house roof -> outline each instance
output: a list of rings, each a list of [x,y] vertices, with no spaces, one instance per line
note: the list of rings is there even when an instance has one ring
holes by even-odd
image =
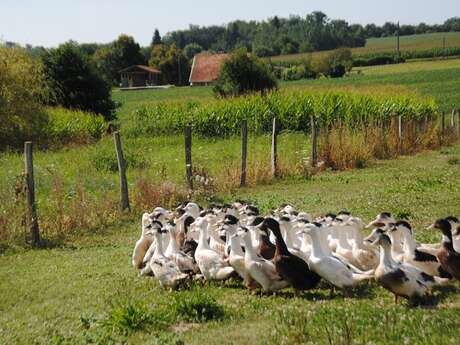
[[[156,74],[160,74],[161,72],[160,70],[150,67],[143,65],[132,65],[134,66],[130,66],[119,71],[120,73],[124,73],[133,71],[137,69],[143,70],[143,71]]]
[[[229,56],[229,54],[222,54],[200,53],[202,54],[197,54],[194,58],[191,72],[189,80],[192,83],[206,83],[214,81],[218,79],[220,72],[221,67],[223,63]]]

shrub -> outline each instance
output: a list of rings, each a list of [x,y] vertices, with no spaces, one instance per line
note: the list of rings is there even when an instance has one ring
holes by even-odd
[[[224,310],[222,306],[220,306],[214,298],[208,295],[200,288],[196,288],[190,292],[180,293],[174,296],[172,307],[178,319],[191,322],[205,322],[213,320],[221,320],[224,316]]]
[[[42,57],[44,68],[52,94],[51,104],[60,106],[70,109],[76,109],[97,114],[102,114],[106,120],[114,120],[116,105],[111,98],[111,87],[93,66],[88,57],[77,45],[69,42],[62,45],[55,49],[48,50]]]
[[[107,172],[118,172],[118,164],[114,147],[105,146],[103,147],[99,147],[93,151],[90,155],[90,159],[93,165],[98,171]],[[146,168],[148,164],[144,156],[141,152],[137,151],[130,146],[126,144],[123,153],[127,168],[136,168],[141,169]]]
[[[102,116],[87,113],[80,111],[73,111],[62,108],[51,108],[46,111],[49,117],[49,123],[46,131],[47,135],[46,139],[48,145],[62,145],[70,143],[89,143],[96,140],[99,140],[108,129],[108,125]]]
[[[33,60],[29,56],[23,49],[0,47],[0,150],[7,147],[16,148],[21,146],[25,140],[34,140],[41,135],[42,128],[47,121],[47,117],[42,105],[48,98],[48,90],[46,86],[46,81],[41,64]]]
[[[252,55],[249,55],[245,49],[241,49],[232,54],[224,63],[221,69],[219,78],[214,88],[215,94],[223,97],[234,96],[238,96],[246,93],[259,91],[263,92],[277,88],[276,79],[266,63]]]

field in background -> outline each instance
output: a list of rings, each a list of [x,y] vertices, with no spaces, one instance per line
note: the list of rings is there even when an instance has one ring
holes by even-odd
[[[400,47],[401,51],[410,50],[425,50],[444,47],[444,37],[446,38],[445,45],[446,48],[453,47],[460,47],[460,32],[450,32],[446,33],[438,33],[404,36],[400,36]],[[384,37],[382,38],[374,38],[368,39],[364,47],[351,48],[353,55],[360,55],[374,53],[395,52],[397,44],[397,37]],[[297,61],[310,56],[315,59],[324,57],[331,52],[329,51],[323,51],[319,52],[295,54],[278,56],[266,58],[273,61]]]
[[[430,95],[434,97],[442,110],[448,111],[455,107],[460,106],[460,59],[452,59],[453,60],[422,61],[393,65],[354,68],[350,77],[334,79],[304,80],[288,82],[280,82],[280,89],[307,89],[354,90],[358,92],[384,92],[390,94],[405,92],[418,92],[424,95]],[[159,90],[147,90],[123,92],[115,90],[113,94],[114,99],[122,103],[122,107],[118,111],[118,115],[122,124],[130,120],[132,112],[144,105],[151,105],[161,102],[178,102],[214,99],[212,87],[182,87]]]
[[[130,344],[179,344],[178,339],[192,345],[205,343],[209,345],[236,344],[292,344],[312,342],[319,345],[343,344],[344,339],[349,339],[348,343],[398,345],[402,343],[419,344],[457,344],[458,338],[460,303],[458,283],[434,293],[435,307],[408,309],[404,303],[395,306],[392,294],[374,285],[366,285],[354,291],[355,298],[343,298],[339,293],[331,298],[327,287],[307,292],[302,298],[294,298],[292,292],[288,290],[275,296],[253,296],[233,280],[224,284],[206,284],[200,289],[173,293],[163,290],[152,279],[139,277],[130,266],[130,254],[140,231],[138,222],[130,222],[104,232],[77,237],[70,246],[46,251],[28,251],[0,256],[0,343],[8,345],[35,344],[116,344],[126,342]],[[264,213],[284,202],[290,202],[316,216],[326,212],[347,209],[367,221],[383,210],[408,218],[414,226],[417,239],[421,241],[439,241],[440,235],[435,232],[422,230],[436,218],[460,213],[460,171],[459,167],[460,145],[437,152],[427,152],[414,157],[408,157],[378,163],[372,168],[336,173],[326,173],[306,181],[281,182],[222,195],[224,201],[244,198],[260,206]],[[214,299],[224,310],[222,319],[205,323],[197,322],[192,315],[177,310],[177,303],[188,304],[203,294]]]

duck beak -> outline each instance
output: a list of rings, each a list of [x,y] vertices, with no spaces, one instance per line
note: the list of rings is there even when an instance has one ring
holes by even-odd
[[[432,224],[425,229],[430,230],[436,229],[435,228],[435,224],[434,223]]]
[[[374,227],[384,226],[384,224],[380,219],[376,219],[372,221],[368,224],[367,224],[365,228],[369,228]]]

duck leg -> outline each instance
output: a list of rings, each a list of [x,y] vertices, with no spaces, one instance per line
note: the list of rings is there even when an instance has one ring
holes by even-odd
[[[399,297],[396,293],[395,295],[395,298],[394,301],[396,305],[398,302]]]
[[[329,298],[332,298],[334,294],[335,290],[335,286],[333,285],[331,285],[330,289]]]

